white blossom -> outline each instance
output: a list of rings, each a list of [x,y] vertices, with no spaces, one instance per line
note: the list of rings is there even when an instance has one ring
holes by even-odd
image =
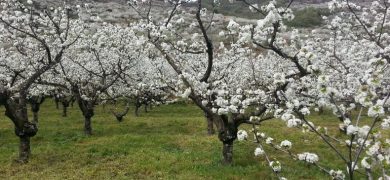
[[[254,152],[255,156],[260,156],[264,154],[264,150],[260,147],[257,147]]]
[[[266,140],[266,144],[271,144],[274,139],[270,137],[269,136]]]
[[[314,163],[318,162],[319,159],[317,155],[313,153],[305,152],[306,153],[298,154],[298,159],[302,161],[305,161],[309,163]]]
[[[239,130],[237,133],[237,139],[240,141],[247,140],[248,136],[247,132],[244,130]]]
[[[366,169],[371,169],[371,164],[368,162],[369,158],[368,157],[364,157],[361,162],[362,167],[364,167]]]
[[[281,165],[279,161],[271,161],[270,164],[271,169],[272,168],[274,172],[280,172],[281,170]]]
[[[290,141],[286,140],[285,140],[281,142],[280,146],[286,149],[290,149],[292,145],[292,143]]]
[[[336,180],[344,180],[345,178],[345,174],[340,170],[331,170],[329,171],[330,177],[331,175],[333,179]]]

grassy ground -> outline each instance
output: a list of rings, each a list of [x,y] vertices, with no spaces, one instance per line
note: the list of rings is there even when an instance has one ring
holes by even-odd
[[[18,140],[13,132],[13,126],[10,121],[3,116],[4,107],[0,107],[0,179],[7,179],[146,179],[276,179],[272,173],[263,157],[254,157],[253,153],[256,145],[250,142],[236,142],[234,152],[234,164],[230,166],[224,166],[220,164],[221,156],[221,145],[216,136],[206,136],[206,124],[201,112],[194,105],[179,104],[157,107],[148,113],[141,113],[141,117],[135,117],[131,114],[125,118],[123,123],[118,123],[111,114],[98,107],[93,122],[94,135],[90,137],[85,137],[82,130],[83,122],[79,110],[75,107],[69,109],[69,117],[65,118],[61,117],[61,111],[55,109],[50,99],[43,106],[40,115],[40,129],[36,137],[32,138],[32,157],[29,164],[21,165],[12,162],[17,157]],[[296,130],[285,128],[285,124],[277,120],[273,120],[262,126],[260,130],[272,136],[279,142],[287,138],[293,143],[293,152],[299,153],[305,150],[319,154],[321,162],[326,165],[334,164],[335,154],[316,137],[306,137]],[[317,168],[291,160],[281,153],[267,148],[271,157],[282,162],[282,176],[292,179],[331,179]],[[336,127],[338,122],[328,116],[314,116],[313,120],[320,124],[326,123]],[[342,165],[333,165],[334,168],[345,169]],[[249,130],[249,125],[241,128]]]

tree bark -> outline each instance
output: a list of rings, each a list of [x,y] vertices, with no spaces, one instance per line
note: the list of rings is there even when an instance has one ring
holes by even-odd
[[[233,143],[236,138],[237,138],[238,124],[236,124],[234,120],[225,115],[221,115],[223,116],[215,116],[214,120],[217,120],[217,125],[219,132],[218,137],[220,141],[221,141],[223,145],[222,152],[223,158],[222,163],[225,165],[229,165],[233,163]]]
[[[40,109],[41,104],[44,102],[45,98],[44,96],[43,98],[43,94],[42,96],[36,96],[30,97],[29,101],[31,105],[31,110],[33,113],[33,118],[32,123],[33,123],[37,126],[38,126],[39,120],[39,116],[38,116]]]
[[[228,141],[230,142],[223,142],[223,148],[222,152],[223,156],[223,164],[228,165],[229,165],[233,163],[233,141]]]
[[[85,117],[84,126],[84,131],[86,135],[92,135],[92,128],[91,121],[91,117]]]
[[[36,124],[38,126],[39,121],[38,118],[38,112],[35,112],[34,110],[33,115],[33,119],[32,123]]]
[[[62,117],[67,117],[67,110],[70,105],[71,101],[72,101],[73,97],[69,97],[71,98],[69,99],[70,98],[65,96],[61,98],[61,101],[60,99],[63,108]]]
[[[117,121],[122,122],[123,120],[123,116],[116,116]]]
[[[56,109],[59,109],[59,99],[58,96],[57,98],[55,94],[54,100],[56,105]]]
[[[208,128],[207,126],[208,134],[209,135],[214,135],[215,133],[214,127],[214,123],[212,118],[207,118],[207,124]]]
[[[5,113],[6,116],[11,119],[15,126],[15,135],[16,135],[20,138],[19,155],[19,159],[16,161],[22,163],[27,163],[31,153],[30,148],[30,138],[34,136],[35,136],[38,131],[37,125],[28,121],[28,120],[26,99],[8,99],[6,104],[5,105],[6,110]]]
[[[18,137],[20,138],[19,153],[19,159],[17,161],[21,163],[27,163],[31,154],[30,143],[30,137],[26,136],[24,137]]]
[[[208,135],[212,135],[215,134],[214,125],[214,123],[213,116],[208,114],[206,111],[205,114],[204,112],[207,122],[207,129]]]
[[[67,107],[65,106],[63,106],[63,112],[62,117],[67,117]]]
[[[86,135],[92,135],[92,130],[91,119],[94,115],[94,102],[82,100],[81,98],[77,101],[79,101],[79,106],[81,110],[84,117],[84,131]]]

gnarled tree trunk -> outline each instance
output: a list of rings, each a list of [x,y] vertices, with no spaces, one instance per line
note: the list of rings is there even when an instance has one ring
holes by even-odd
[[[238,126],[234,121],[234,120],[225,115],[220,115],[222,116],[213,116],[219,118],[214,118],[214,120],[217,120],[217,125],[219,133],[218,136],[219,140],[222,142],[223,146],[222,150],[223,160],[223,164],[229,165],[233,163],[233,145],[234,141],[237,137]]]
[[[91,121],[91,117],[85,116],[84,125],[84,133],[87,135],[92,135],[92,128]]]
[[[212,135],[215,134],[214,125],[213,115],[206,112],[204,112],[207,122],[207,129],[208,135]]]
[[[27,163],[29,159],[31,153],[30,146],[30,138],[34,136],[35,136],[38,131],[37,125],[28,121],[27,106],[26,100],[24,97],[26,96],[20,96],[23,98],[15,99],[17,98],[13,99],[9,98],[6,103],[5,106],[6,110],[5,115],[11,119],[15,126],[15,134],[19,137],[20,141],[19,152],[19,159],[16,161],[23,163]]]
[[[67,117],[67,106],[63,106],[63,110],[62,117]]]
[[[123,121],[123,117],[127,115],[130,109],[130,108],[127,103],[125,110],[122,112],[116,112],[113,110],[111,110],[111,113],[116,117],[117,121],[121,122]]]
[[[221,141],[223,145],[222,150],[222,154],[223,158],[222,163],[226,165],[229,165],[233,163],[233,143],[234,141],[237,137],[238,127],[240,124],[235,122],[235,120],[232,115],[229,119],[229,116],[225,115],[218,115],[212,112],[210,108],[202,104],[201,98],[192,94],[189,97],[194,101],[196,105],[202,109],[205,114],[205,116],[208,121],[208,125],[209,125],[209,121],[209,120],[213,122],[211,123],[212,124],[216,126],[218,130],[218,137],[220,141]],[[215,128],[211,129],[211,125],[210,124],[210,130],[211,130]]]
[[[223,164],[229,165],[232,164],[233,160],[233,141],[229,141],[227,142],[223,142],[223,148],[222,152],[223,156]]]
[[[94,115],[94,102],[92,101],[87,101],[80,98],[79,100],[78,98],[79,105],[81,110],[84,117],[84,131],[86,135],[92,135],[92,126],[91,119]]]
[[[46,97],[40,96],[34,96],[30,98],[29,97],[29,101],[31,105],[31,110],[33,113],[33,118],[32,123],[36,124],[38,127],[39,119],[38,115],[39,113],[41,104],[44,102],[45,98]]]
[[[29,159],[31,154],[30,143],[30,137],[26,136],[22,137],[19,137],[20,141],[19,148],[19,157],[18,161],[22,163],[24,163],[28,162]]]
[[[57,94],[55,94],[54,96],[55,106],[56,104],[56,109],[59,109],[59,102],[60,102],[59,98]]]
[[[39,120],[38,115],[38,111],[33,111],[33,118],[32,123],[36,124],[38,127]]]
[[[62,103],[61,101],[63,108],[62,118],[63,117],[67,117],[67,110],[69,106],[70,102],[67,100],[62,100]]]

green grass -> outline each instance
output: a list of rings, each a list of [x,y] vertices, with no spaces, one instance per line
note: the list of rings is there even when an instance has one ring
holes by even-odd
[[[295,17],[292,21],[288,21],[287,20],[286,25],[290,27],[305,28],[310,28],[317,27],[323,25],[323,16],[327,16],[331,15],[331,14],[328,9],[320,8],[309,7],[299,10],[295,10],[294,13]]]
[[[18,152],[18,140],[13,131],[13,126],[10,120],[1,115],[0,120],[0,179],[141,179],[276,179],[272,173],[263,157],[254,157],[253,153],[256,145],[250,142],[235,142],[234,157],[234,164],[230,166],[221,166],[221,145],[216,136],[206,136],[206,123],[200,110],[193,105],[177,104],[156,107],[149,113],[141,112],[140,117],[135,117],[131,113],[119,124],[111,114],[99,107],[93,121],[93,136],[87,137],[83,135],[83,122],[79,110],[75,107],[69,109],[69,117],[65,118],[61,117],[61,110],[56,110],[50,99],[43,106],[40,115],[40,129],[36,137],[32,138],[32,156],[29,163],[24,165],[16,164],[13,160],[17,158]],[[275,120],[267,122],[260,130],[272,136],[279,142],[285,139],[292,140],[294,152],[310,151],[319,154],[321,163],[337,168],[344,169],[343,165],[338,164],[334,153],[315,136],[304,137],[298,130],[286,128],[283,122]],[[267,147],[267,151],[272,158],[277,158],[282,164],[282,176],[292,179],[331,179],[318,169],[289,159],[287,155],[282,154]],[[327,116],[316,116],[312,119],[319,124],[330,124],[337,127],[338,121]],[[250,126],[244,126],[240,129],[250,130]],[[0,112],[2,115],[5,107],[0,107]]]

